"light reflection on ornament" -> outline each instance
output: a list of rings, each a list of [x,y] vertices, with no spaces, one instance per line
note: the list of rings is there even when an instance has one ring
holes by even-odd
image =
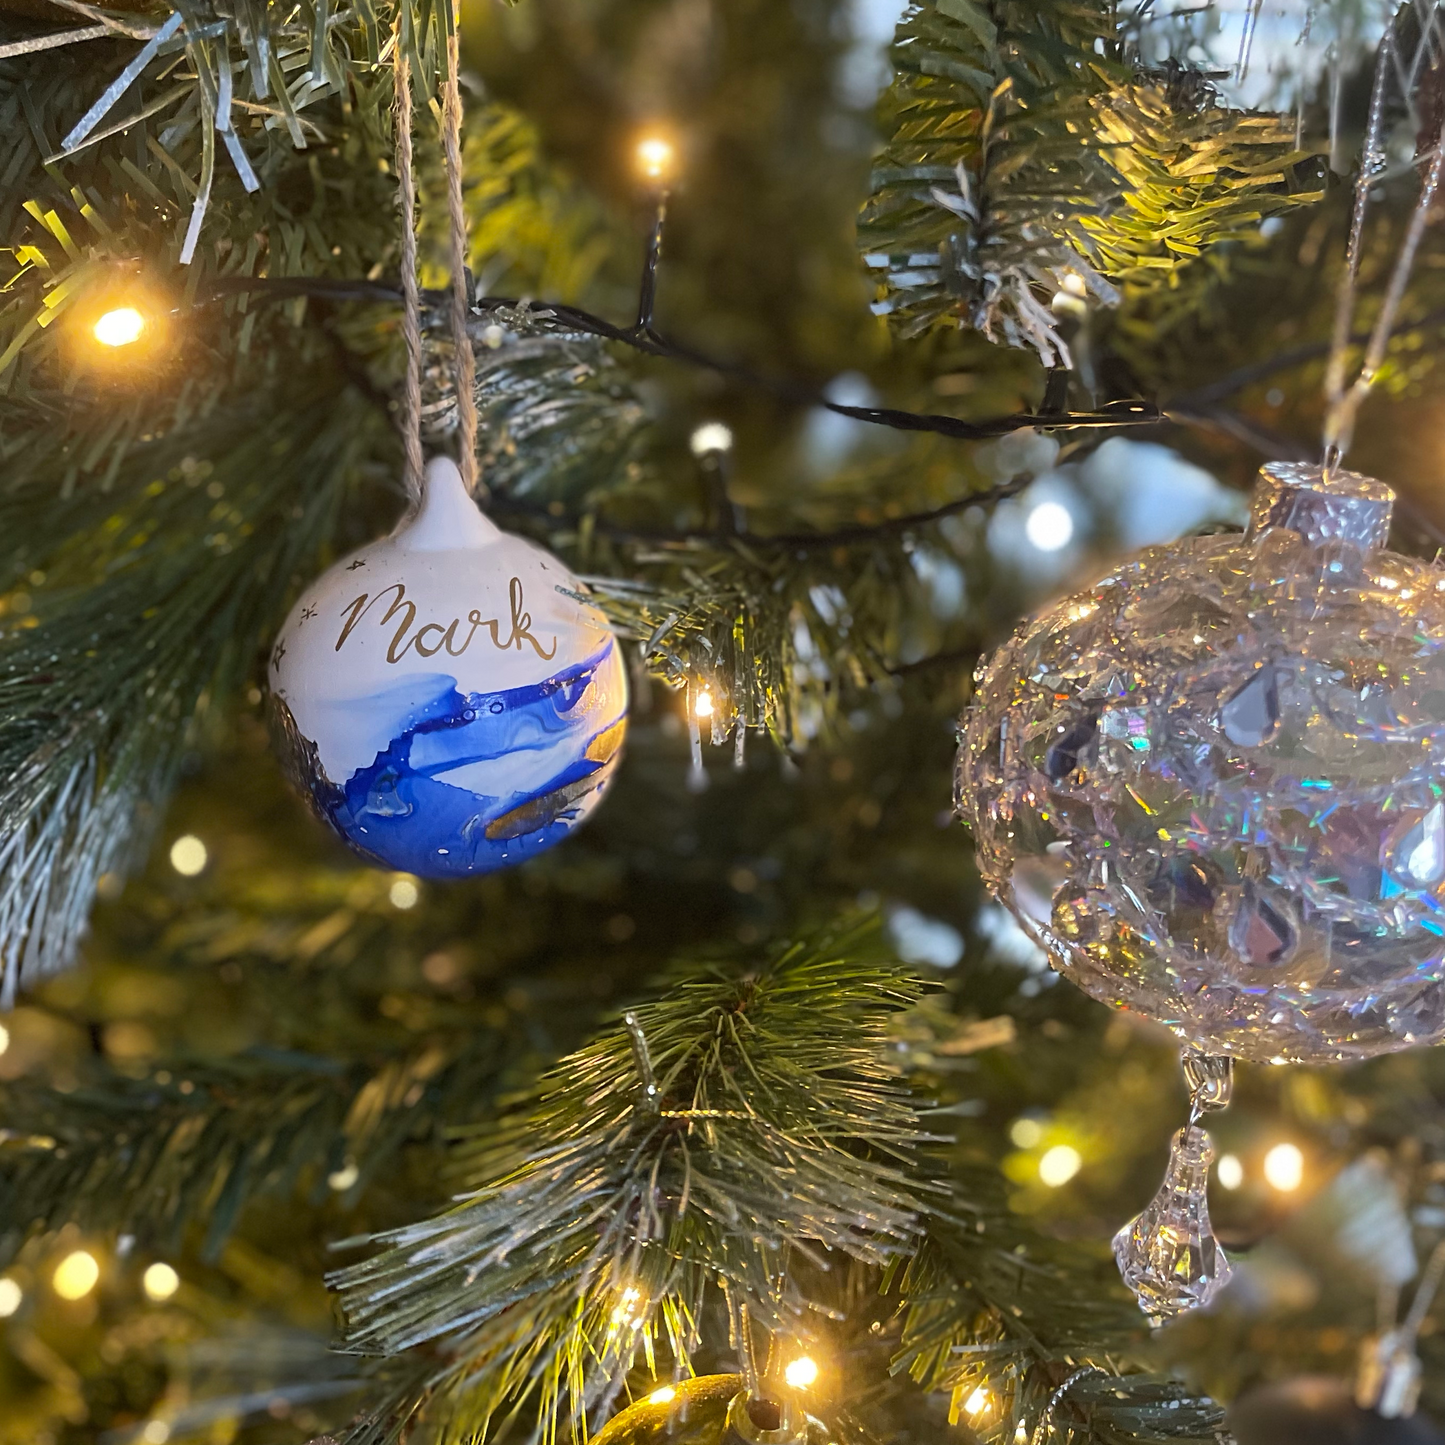
[[[672,1385],[665,1385],[654,1391],[646,1397],[649,1404],[660,1405],[669,1403],[675,1398],[676,1390]]]

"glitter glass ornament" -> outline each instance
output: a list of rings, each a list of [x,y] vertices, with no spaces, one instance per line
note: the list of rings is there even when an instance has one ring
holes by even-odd
[[[612,1418],[593,1438],[594,1445],[826,1445],[834,1434],[805,1410],[790,1390],[760,1387],[757,1397],[750,1395],[740,1374],[698,1376],[661,1386]]]
[[[1352,1059],[1435,1041],[1445,1032],[1445,570],[1383,550],[1394,493],[1380,483],[1349,472],[1278,463],[1262,470],[1246,535],[1198,537],[1151,549],[1027,622],[981,671],[976,699],[964,718],[956,773],[959,809],[974,828],[981,874],[1059,970],[1096,998],[1157,1020],[1203,1052],[1270,1061]]]
[[[268,668],[278,733],[286,768],[322,814],[362,855],[391,868],[433,877],[484,873],[522,861],[559,841],[596,806],[620,759],[626,719],[626,674],[617,643],[601,613],[581,599],[579,584],[555,557],[527,541],[502,532],[476,509],[453,462],[436,458],[427,467],[422,505],[391,534],[337,563],[300,597],[274,647]]]

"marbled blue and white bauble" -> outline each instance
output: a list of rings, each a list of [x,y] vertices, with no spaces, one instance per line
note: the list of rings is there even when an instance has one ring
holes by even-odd
[[[561,840],[596,806],[619,764],[626,723],[627,685],[618,645],[601,613],[579,598],[580,585],[556,558],[526,540],[502,532],[476,508],[451,460],[439,458],[428,464],[422,506],[391,534],[336,564],[299,599],[274,646],[268,668],[283,761],[321,813],[359,852],[388,867],[428,876],[476,875],[519,863]]]

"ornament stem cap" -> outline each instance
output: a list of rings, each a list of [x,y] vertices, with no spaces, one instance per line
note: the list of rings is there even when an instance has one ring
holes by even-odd
[[[394,534],[399,537],[404,534],[407,548],[414,551],[472,550],[489,546],[501,536],[500,530],[479,509],[466,488],[456,463],[448,457],[438,456],[429,461],[425,470],[421,503],[416,512],[403,519]]]

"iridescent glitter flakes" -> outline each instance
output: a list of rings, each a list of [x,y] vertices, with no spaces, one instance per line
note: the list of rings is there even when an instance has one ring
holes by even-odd
[[[1262,471],[1246,535],[1188,539],[1149,551],[1028,623],[986,665],[964,724],[957,771],[958,807],[974,828],[982,876],[1060,970],[1094,997],[1162,1022],[1199,1050],[1258,1060],[1323,1060],[1365,1057],[1445,1037],[1445,570],[1383,550],[1394,495],[1384,485],[1353,473],[1278,463]]]

